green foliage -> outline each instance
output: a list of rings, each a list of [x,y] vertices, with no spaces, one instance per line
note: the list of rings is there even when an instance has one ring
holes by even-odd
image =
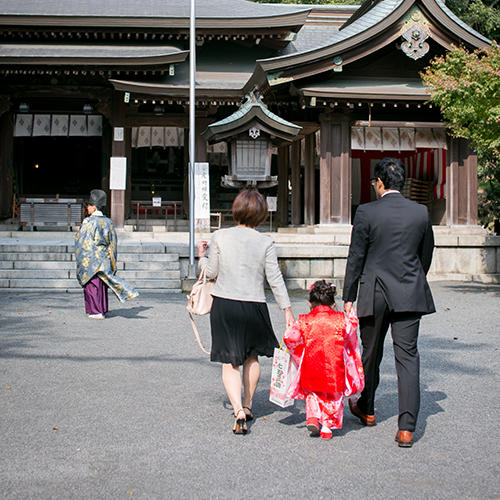
[[[440,107],[444,122],[448,125],[455,136],[470,139],[478,155],[479,184],[487,197],[481,205],[480,216],[484,222],[498,215],[500,204],[500,46],[494,42],[490,48],[480,49],[470,53],[465,48],[453,46],[446,55],[435,58],[421,75],[424,83],[428,86],[431,93],[430,102]]]
[[[499,218],[500,210],[500,163],[498,155],[495,155],[488,151],[478,151],[478,180],[479,188],[478,211],[479,220],[486,226],[493,230],[493,220]]]
[[[491,150],[498,156],[500,149],[500,46],[494,42],[491,48],[477,50],[470,54],[466,49],[453,46],[447,54],[431,61],[430,65],[421,75],[425,84],[429,87],[431,94],[430,101],[440,107],[445,121],[453,130],[457,136],[471,139],[475,147],[484,150]]]
[[[492,40],[500,41],[500,10],[498,7],[498,0],[447,0],[446,5],[456,15],[466,23],[480,33]]]
[[[464,21],[479,32],[490,39],[495,40],[500,40],[500,10],[496,8],[486,5],[479,0],[473,0],[470,4],[464,17]]]

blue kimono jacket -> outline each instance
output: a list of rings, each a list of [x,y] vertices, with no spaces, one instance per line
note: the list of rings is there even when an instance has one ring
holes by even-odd
[[[138,292],[122,279],[116,276],[117,238],[111,219],[96,213],[85,218],[75,239],[75,249],[77,269],[77,278],[83,288],[96,274],[113,291],[121,303],[139,296]]]

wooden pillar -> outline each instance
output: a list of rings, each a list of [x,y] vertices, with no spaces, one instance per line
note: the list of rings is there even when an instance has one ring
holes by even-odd
[[[132,191],[132,128],[128,126],[125,130],[125,155],[127,158],[127,177],[125,195],[125,217],[130,217],[131,213]]]
[[[13,126],[12,117],[7,114],[0,115],[0,217],[6,217],[12,207],[13,197]]]
[[[448,164],[446,170],[447,177],[446,188],[446,205],[447,213],[446,215],[447,225],[476,225],[478,220],[477,211],[477,156],[470,147],[470,141],[460,138],[450,138],[448,149]]]
[[[126,157],[125,136],[125,104],[123,98],[124,93],[119,91],[115,91],[113,97],[112,128],[113,126],[112,137],[112,157]],[[116,228],[123,228],[124,224],[125,208],[125,189],[113,189],[111,192],[111,218]],[[117,140],[117,129],[121,129],[122,137],[123,140]],[[127,165],[127,170],[130,170],[130,165]]]
[[[278,148],[278,177],[277,224],[281,226],[288,226],[288,180],[289,158],[289,147],[285,146]]]
[[[347,115],[330,114],[321,116],[321,148],[320,171],[320,223],[325,224],[337,223],[342,224],[351,224],[351,170],[350,147],[350,129]]]
[[[315,133],[309,134],[305,137],[305,158],[304,181],[304,224],[309,225],[315,225]]]
[[[302,202],[301,189],[300,166],[301,141],[297,140],[292,143],[290,151],[291,177],[291,184],[292,188],[291,193],[291,223],[294,225],[300,225],[302,217]]]

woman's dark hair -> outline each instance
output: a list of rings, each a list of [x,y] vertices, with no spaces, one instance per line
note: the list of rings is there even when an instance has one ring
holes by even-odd
[[[320,305],[332,306],[335,304],[336,286],[331,283],[326,282],[324,279],[320,281],[316,281],[310,288],[309,293],[309,301],[313,307]]]
[[[386,190],[392,189],[401,191],[404,186],[405,180],[405,168],[403,163],[399,159],[387,157],[378,162],[375,166],[374,171],[374,177],[379,178],[383,183]]]
[[[233,203],[232,210],[234,220],[239,224],[255,228],[266,219],[268,212],[268,207],[265,198],[255,189],[244,189],[238,194]]]

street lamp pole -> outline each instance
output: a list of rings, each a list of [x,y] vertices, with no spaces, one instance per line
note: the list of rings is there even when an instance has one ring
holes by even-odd
[[[190,77],[189,110],[189,204],[189,256],[188,279],[196,278],[196,270],[194,262],[194,250],[195,246],[194,238],[195,216],[195,174],[195,88],[196,66],[196,46],[195,17],[195,0],[190,0]]]

